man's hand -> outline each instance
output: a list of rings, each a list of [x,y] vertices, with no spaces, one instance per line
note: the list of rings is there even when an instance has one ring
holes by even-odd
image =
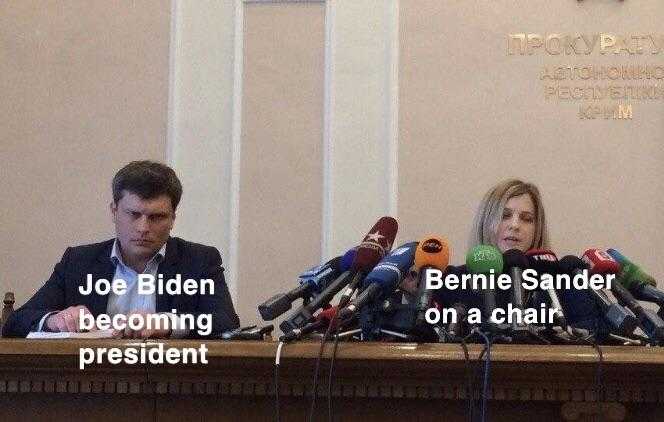
[[[130,319],[132,315],[141,315],[145,322],[143,330],[132,330],[128,324],[124,331],[125,332],[114,333],[114,336],[117,336],[127,338],[139,338],[143,339],[152,338],[168,338],[171,334],[170,321],[169,319],[165,326],[161,326],[157,328],[147,328],[147,323],[148,315],[154,315],[143,311],[132,311],[127,317]],[[159,318],[160,321],[166,318]]]
[[[81,310],[87,315],[91,315],[91,313],[86,306],[82,305],[72,306],[47,317],[44,324],[47,329],[53,332],[81,332],[80,323],[79,319]],[[93,326],[92,330],[97,330],[96,326]]]

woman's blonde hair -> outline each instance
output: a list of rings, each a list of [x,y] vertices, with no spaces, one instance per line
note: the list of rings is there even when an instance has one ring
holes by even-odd
[[[477,245],[483,244],[496,245],[497,241],[496,236],[499,223],[501,222],[506,202],[511,198],[525,194],[529,194],[534,204],[535,210],[535,233],[532,248],[549,248],[549,242],[544,209],[538,188],[533,183],[527,183],[517,179],[509,179],[499,183],[486,193],[479,206],[473,222],[469,242],[469,249]]]

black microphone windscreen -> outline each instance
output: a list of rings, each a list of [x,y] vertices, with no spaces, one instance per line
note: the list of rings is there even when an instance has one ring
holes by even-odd
[[[527,268],[536,270],[538,274],[549,274],[554,275],[560,273],[560,268],[559,261],[555,261],[543,260],[535,258],[531,256],[528,259],[528,264]]]
[[[511,249],[503,253],[504,271],[508,271],[513,268],[528,269],[529,265],[528,257],[520,250],[516,249]]]
[[[561,271],[566,274],[573,274],[577,270],[588,269],[588,265],[581,259],[572,255],[568,255],[564,257],[559,261],[559,266]]]

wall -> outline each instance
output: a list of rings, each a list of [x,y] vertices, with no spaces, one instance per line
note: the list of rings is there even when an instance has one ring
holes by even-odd
[[[486,3],[479,9],[470,2],[430,2],[401,2],[399,97],[399,220],[411,238],[433,229],[450,238],[455,262],[463,261],[472,216],[485,191],[499,181],[512,176],[537,183],[543,196],[554,250],[561,256],[568,254],[580,255],[587,247],[618,248],[660,278],[664,277],[664,264],[656,255],[663,238],[662,184],[658,176],[664,154],[661,138],[664,127],[663,100],[597,100],[577,101],[545,95],[546,86],[627,86],[661,85],[661,80],[575,80],[553,81],[543,77],[545,67],[571,66],[664,65],[664,49],[656,56],[644,44],[645,54],[609,51],[601,54],[599,42],[592,53],[580,41],[576,47],[580,54],[547,54],[544,47],[531,55],[508,54],[508,34],[527,33],[552,34],[662,34],[659,19],[664,13],[662,2],[595,2],[503,1]],[[596,119],[579,118],[580,106],[619,104],[633,105],[633,119],[605,119],[603,115]],[[549,51],[560,51],[554,43]]]
[[[0,192],[0,293],[10,289],[16,293],[17,303],[23,303],[48,277],[67,246],[100,241],[114,235],[108,206],[111,200],[110,181],[117,169],[129,161],[141,158],[166,160],[170,12],[167,1],[114,2],[100,1],[7,1],[0,4]]]
[[[661,101],[633,101],[633,119],[579,119],[579,102],[545,97],[542,67],[574,64],[663,63],[659,55],[520,56],[507,54],[508,33],[657,33],[664,6],[658,1],[497,1],[486,3],[391,0],[267,1],[170,1],[140,2],[5,2],[0,5],[0,89],[2,178],[0,284],[14,287],[19,304],[43,282],[66,246],[99,240],[113,234],[107,211],[110,178],[120,165],[139,156],[165,160],[175,167],[186,189],[173,234],[216,246],[222,251],[227,279],[243,323],[258,322],[257,302],[292,287],[299,272],[356,244],[379,217],[388,214],[400,220],[397,244],[435,232],[449,238],[454,263],[462,262],[473,212],[485,191],[498,180],[515,175],[537,183],[543,192],[554,248],[560,255],[581,253],[588,246],[617,246],[660,279],[664,276],[664,266],[654,254],[662,238],[661,185],[656,173],[663,154],[659,138],[664,128]]]

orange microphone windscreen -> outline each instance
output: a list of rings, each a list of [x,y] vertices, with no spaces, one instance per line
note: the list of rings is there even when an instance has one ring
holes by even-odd
[[[419,243],[415,253],[415,266],[418,271],[424,267],[432,267],[443,270],[448,266],[450,257],[450,252],[447,240],[438,236],[433,235],[424,237]]]

